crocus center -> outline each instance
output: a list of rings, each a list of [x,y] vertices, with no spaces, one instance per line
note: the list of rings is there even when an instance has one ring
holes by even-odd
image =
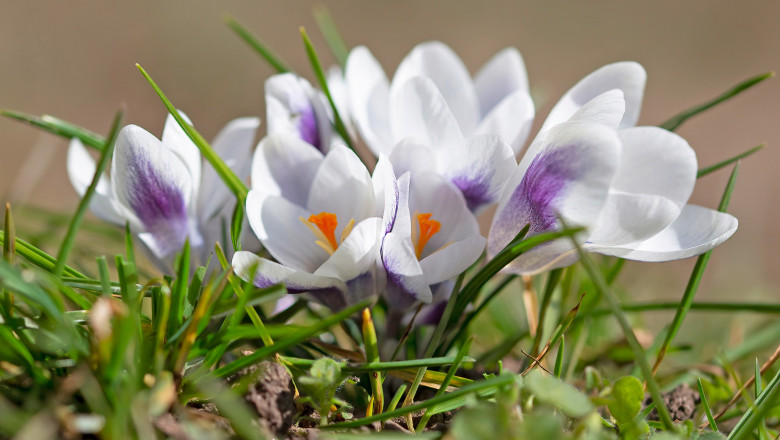
[[[417,214],[416,212],[415,216],[417,220],[417,228],[413,224],[412,231],[412,241],[415,248],[416,255],[419,260],[429,239],[439,232],[441,225],[439,221],[431,218],[432,213]]]
[[[351,231],[355,223],[355,219],[351,219],[344,228],[338,241],[336,237],[336,229],[338,225],[337,217],[334,213],[322,212],[315,215],[311,215],[307,220],[302,217],[298,218],[307,226],[317,239],[315,243],[331,255],[335,252],[341,242],[345,240]]]

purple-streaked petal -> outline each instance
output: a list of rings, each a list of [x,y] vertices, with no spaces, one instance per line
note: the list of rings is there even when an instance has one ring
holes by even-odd
[[[190,139],[172,115],[168,114],[162,134],[162,145],[166,148],[174,152],[181,160],[190,172],[193,184],[193,198],[196,198],[199,184],[201,180],[202,164],[201,154],[198,148]],[[187,115],[180,111],[180,113],[187,123],[192,124]]]
[[[429,78],[441,94],[463,133],[472,133],[480,118],[477,94],[470,76],[465,66],[458,56],[446,45],[440,42],[434,41],[417,45],[404,59],[399,66],[393,78],[392,90],[403,86],[406,81],[413,78]]]
[[[399,200],[399,190],[397,180],[392,165],[389,160],[385,155],[380,155],[379,159],[372,175],[376,204],[375,216],[382,218],[382,232],[386,233],[392,230],[395,220],[397,212]]]
[[[247,218],[252,229],[263,244],[275,259],[286,266],[312,273],[328,258],[328,254],[315,244],[316,238],[303,222],[299,218],[309,219],[310,213],[303,208],[279,196],[265,196],[253,189],[247,196]]]
[[[356,224],[351,232],[330,257],[314,272],[316,275],[332,277],[348,281],[353,279],[371,270],[375,265],[376,260],[379,256],[379,245],[381,225],[381,218],[371,217]]]
[[[264,138],[258,146],[252,159],[252,169],[251,173],[252,189],[266,195],[279,195],[300,206],[305,206],[308,199],[315,173],[324,160],[322,153],[311,145],[293,135],[286,133],[275,133]]]
[[[163,147],[155,137],[138,126],[128,125],[120,131],[116,144],[113,157],[111,178],[113,191],[117,200],[124,208],[133,213],[145,231],[150,233],[156,241],[155,248],[159,251],[161,256],[168,255],[180,250],[188,236],[193,247],[200,245],[201,239],[188,214],[188,206],[193,190],[193,184],[190,172],[178,156],[168,149]]]
[[[248,179],[250,172],[253,141],[260,122],[259,118],[251,117],[245,117],[230,121],[217,135],[212,143],[212,147],[230,169],[244,182]],[[205,222],[225,210],[227,206],[234,206],[235,199],[227,187],[210,164],[206,163],[203,168],[200,184],[199,201],[198,207],[201,220]]]
[[[583,123],[565,123],[555,127],[548,132],[539,153],[525,170],[519,167],[508,183],[495,214],[488,239],[488,256],[492,257],[505,247],[526,224],[530,224],[529,236],[559,228],[556,216],[560,215],[571,226],[592,227],[597,221],[606,202],[610,185],[617,170],[621,145],[615,131],[603,125]],[[529,273],[535,268],[544,267],[558,260],[561,254],[572,247],[567,240],[561,240],[537,248],[521,256],[507,267],[508,272]]]
[[[67,171],[72,184],[75,190],[80,197],[84,195],[93,178],[96,171],[96,163],[83,144],[78,138],[72,138],[69,147],[67,157]],[[113,198],[109,180],[104,174],[100,178],[94,193],[90,201],[90,210],[98,217],[106,221],[119,225],[124,225],[126,219],[121,210],[116,204]]]
[[[491,111],[482,119],[474,134],[493,134],[501,136],[511,147],[515,155],[520,152],[530,132],[535,113],[533,103],[527,91],[519,90],[507,96],[491,109]]]
[[[601,94],[589,101],[575,112],[571,116],[567,122],[597,123],[612,128],[617,129],[625,111],[625,102],[623,98],[623,92],[618,89],[613,89]],[[547,132],[543,127],[544,131],[541,130],[537,136],[527,149],[520,163],[520,167],[524,169],[527,168],[542,146]]]
[[[502,101],[508,96],[519,91],[528,92],[528,80],[524,61],[517,49],[510,47],[502,50],[489,60],[480,70],[475,77],[474,82],[483,118],[488,114]]]
[[[239,251],[233,256],[232,265],[237,276],[257,287],[264,288],[279,284],[284,284],[289,292],[296,293],[334,288],[339,289],[346,289],[344,283],[337,279],[315,275],[291,268],[268,260],[246,251]]]
[[[346,224],[351,218],[358,222],[374,215],[375,209],[374,190],[370,175],[363,164],[353,151],[342,145],[336,145],[327,155],[314,176],[309,193],[306,206],[309,211],[315,214],[322,212],[335,213],[338,217],[340,226]],[[336,234],[340,234],[340,227]]]
[[[399,141],[408,138],[413,138],[434,148],[445,148],[463,138],[459,125],[443,96],[430,79],[421,77],[415,77],[407,80],[401,85],[392,91],[390,102],[390,119],[394,140]]]
[[[451,244],[431,254],[420,261],[420,265],[425,275],[426,282],[431,285],[442,282],[457,276],[473,264],[480,256],[485,248],[486,240],[483,236],[476,235]]]
[[[474,135],[450,147],[449,151],[437,151],[438,158],[437,163],[440,174],[451,181],[462,193],[470,210],[475,213],[497,201],[507,181],[516,168],[514,153],[509,145],[498,136],[492,135]]]
[[[640,113],[646,79],[646,73],[643,67],[635,62],[619,62],[604,66],[590,74],[581,80],[564,95],[551,111],[540,132],[542,133],[556,124],[566,121],[586,103],[600,94],[613,89],[619,89],[623,91],[626,105],[625,113],[620,124],[620,128],[631,127],[636,125]]]
[[[392,149],[393,145],[389,122],[389,82],[384,71],[372,54],[365,46],[358,46],[351,51],[346,62],[345,75],[349,98],[349,103],[352,119],[365,142],[377,156],[381,153],[389,154]]]
[[[699,255],[714,248],[732,236],[737,229],[738,223],[737,219],[729,214],[694,205],[686,205],[681,214],[671,225],[656,235],[642,242],[619,246],[602,246],[587,244],[584,248],[589,251],[634,260],[652,262],[670,261]]]
[[[265,83],[268,133],[291,133],[296,135],[306,142],[325,152],[329,150],[332,133],[327,111],[322,99],[306,80],[291,73],[273,75]]]
[[[432,292],[417,258],[408,235],[392,232],[386,236],[384,241],[382,259],[387,275],[387,283],[386,292],[389,305],[395,308],[407,308],[417,301],[428,303],[432,300]]]

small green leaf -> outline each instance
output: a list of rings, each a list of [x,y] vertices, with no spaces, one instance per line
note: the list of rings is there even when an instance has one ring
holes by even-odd
[[[644,397],[644,388],[640,380],[633,376],[624,376],[616,381],[612,388],[611,399],[608,407],[610,412],[619,425],[626,425],[632,423],[641,410]]]
[[[536,399],[557,408],[568,416],[574,418],[580,418],[585,416],[596,409],[588,398],[588,397],[570,385],[553,376],[547,374],[539,370],[532,370],[525,378],[524,385]]]
[[[766,147],[766,144],[761,144],[735,156],[710,166],[699,169],[697,173],[697,179],[702,177],[736,162],[753,154],[761,150]]]
[[[231,240],[233,248],[236,252],[241,250],[241,239],[242,231],[244,220],[244,203],[238,202],[235,207],[232,217],[230,233],[231,233]]]
[[[341,67],[344,69],[349,51],[327,7],[323,4],[317,4],[314,8],[314,16],[321,32],[332,53]]]

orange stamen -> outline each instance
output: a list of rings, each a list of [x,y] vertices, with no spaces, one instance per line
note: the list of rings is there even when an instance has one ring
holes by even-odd
[[[429,239],[439,232],[441,226],[441,222],[431,219],[432,213],[425,213],[423,214],[416,214],[417,221],[419,226],[419,234],[416,238],[415,248],[417,258],[420,259],[423,251]]]
[[[338,224],[337,217],[334,213],[322,212],[315,215],[311,215],[308,219],[309,222],[314,225],[320,230],[330,246],[334,251],[338,246],[339,244],[335,236],[335,231]]]

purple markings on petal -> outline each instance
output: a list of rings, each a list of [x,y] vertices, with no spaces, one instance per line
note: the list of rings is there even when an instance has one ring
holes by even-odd
[[[491,193],[490,181],[492,177],[492,173],[475,172],[469,175],[462,175],[454,177],[451,180],[454,185],[459,188],[465,198],[469,210],[473,212],[483,205],[494,202],[494,197]]]
[[[526,224],[530,224],[529,236],[551,230],[556,223],[557,203],[565,191],[566,183],[578,177],[578,166],[575,146],[566,146],[538,154],[530,164],[521,182],[515,189],[499,216],[493,227],[505,231],[519,232]]]
[[[293,109],[297,114],[298,119],[297,126],[301,138],[308,143],[314,146],[321,151],[323,151],[323,147],[320,136],[316,114],[312,105],[307,99],[305,105]]]
[[[146,156],[136,155],[128,162],[129,174],[134,176],[130,193],[129,202],[136,215],[143,224],[147,231],[151,233],[158,242],[162,250],[172,250],[177,249],[182,245],[189,231],[186,202],[181,188],[163,176],[159,172]],[[157,166],[165,166],[165,164],[157,164]]]

